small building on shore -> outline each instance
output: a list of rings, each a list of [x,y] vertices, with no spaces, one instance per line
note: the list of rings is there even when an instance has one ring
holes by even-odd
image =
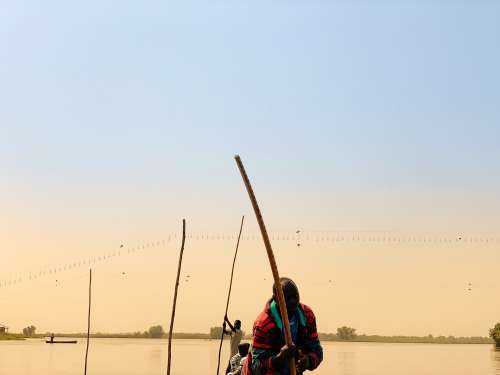
[[[0,334],[4,334],[8,333],[8,327],[0,323]]]

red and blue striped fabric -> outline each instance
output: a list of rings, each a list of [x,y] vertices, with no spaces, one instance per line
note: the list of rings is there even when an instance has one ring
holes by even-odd
[[[272,312],[271,305],[272,300],[270,300],[263,311],[256,320],[253,327],[253,336],[252,349],[249,353],[245,365],[242,370],[242,375],[283,375],[287,370],[276,368],[273,362],[273,357],[277,355],[281,349],[285,344],[281,320],[278,314]],[[312,309],[301,303],[298,311],[301,316],[298,330],[297,341],[295,344],[296,348],[300,350],[306,355],[308,362],[307,370],[314,370],[321,362],[323,358],[323,351],[318,336],[316,325],[316,320]]]

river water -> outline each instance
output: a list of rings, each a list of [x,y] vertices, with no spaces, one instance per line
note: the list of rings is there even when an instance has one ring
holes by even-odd
[[[317,375],[500,375],[500,352],[494,351],[491,345],[462,345],[355,343],[323,342],[325,358],[319,369],[313,373]],[[166,375],[167,353],[167,340],[129,339],[92,339],[90,345],[88,375]],[[12,341],[0,341],[0,375],[81,375],[83,371],[83,362],[85,350],[84,340],[79,339],[79,344],[67,344],[49,345],[40,340]],[[174,340],[172,355],[172,375],[214,374],[216,370],[218,346],[217,341],[199,340]],[[220,368],[225,368],[227,352],[223,351],[223,364]],[[227,350],[228,343],[226,341],[223,348]]]

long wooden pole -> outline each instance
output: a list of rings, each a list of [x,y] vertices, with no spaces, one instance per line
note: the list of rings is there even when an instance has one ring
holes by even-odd
[[[235,252],[234,254],[232,266],[230,280],[228,293],[224,317],[228,316],[227,315],[232,287],[234,271],[239,245],[242,231],[244,220],[244,216],[242,216],[239,232],[237,240]],[[222,347],[224,335],[224,333],[225,321],[223,324],[223,330],[222,330],[220,343],[218,355],[217,375],[219,375],[220,364],[220,360]]]
[[[239,155],[235,155],[235,159],[242,177],[256,216],[260,229],[267,253],[273,276],[278,299],[278,301],[285,332],[285,341],[288,346],[293,345],[293,342],[290,327],[283,290],[281,284],[277,265],[269,238],[262,215],[251,184]],[[296,375],[295,359],[291,358],[289,366],[291,375]]]
[[[88,296],[89,294],[88,303],[88,319],[87,336],[86,349],[85,360],[84,375],[88,374],[87,373],[87,367],[88,355],[89,347],[90,331],[91,311],[91,297],[92,277],[92,269],[90,269],[89,272],[89,291]]]
[[[168,358],[167,375],[170,375],[171,365],[171,345],[175,315],[176,305],[178,290],[182,261],[184,248],[186,235],[186,226],[185,219],[183,219],[182,240],[178,264],[178,267],[176,279],[174,295],[172,310],[170,325],[168,341]]]

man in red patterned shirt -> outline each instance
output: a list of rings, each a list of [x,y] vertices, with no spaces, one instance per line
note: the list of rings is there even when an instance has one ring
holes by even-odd
[[[315,317],[313,311],[307,306],[300,303],[300,295],[296,285],[290,278],[281,278],[280,282],[283,289],[291,330],[293,343],[291,347],[285,344],[283,324],[281,318],[275,287],[273,285],[273,296],[267,303],[264,310],[255,321],[253,328],[253,338],[252,347],[242,371],[242,375],[290,375],[289,360],[295,357],[296,372],[300,374],[307,370],[311,371],[317,368],[323,358],[323,351],[318,336]]]

